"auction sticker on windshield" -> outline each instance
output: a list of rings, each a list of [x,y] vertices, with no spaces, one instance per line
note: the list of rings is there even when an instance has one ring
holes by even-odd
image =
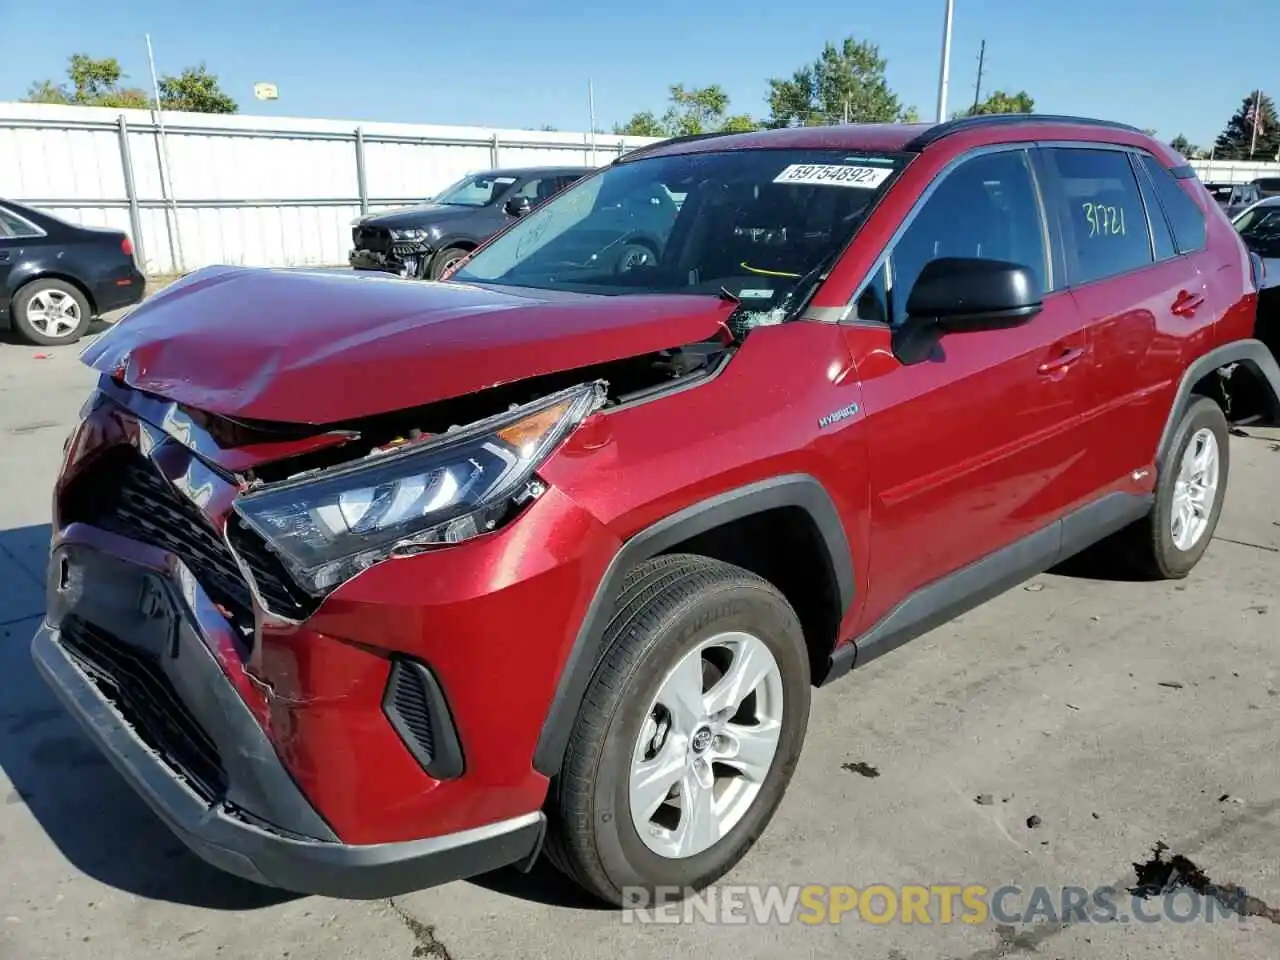
[[[878,188],[893,172],[888,169],[865,166],[809,164],[792,164],[786,168],[774,179],[774,183],[791,184],[827,185],[870,189]]]

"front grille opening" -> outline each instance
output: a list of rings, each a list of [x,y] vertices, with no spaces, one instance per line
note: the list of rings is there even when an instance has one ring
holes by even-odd
[[[209,804],[221,802],[227,790],[227,777],[218,748],[185,705],[153,656],[124,642],[112,634],[76,617],[67,617],[61,624],[61,641],[66,650],[143,742]]]
[[[443,692],[434,676],[425,665],[414,660],[400,659],[393,662],[383,701],[384,713],[412,755],[429,775],[436,779],[450,779],[461,775],[464,766],[461,749]]]
[[[64,492],[60,506],[63,522],[82,522],[178,555],[213,602],[220,607],[250,646],[255,630],[253,594],[230,549],[205,515],[169,485],[151,462],[129,446],[110,450],[78,476]],[[256,536],[237,525],[233,529],[237,550],[249,569],[264,600],[274,613],[301,620],[314,611],[315,602],[295,587],[277,559],[268,552]]]

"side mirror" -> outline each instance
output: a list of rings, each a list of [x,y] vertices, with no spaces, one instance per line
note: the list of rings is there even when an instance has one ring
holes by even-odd
[[[939,258],[926,264],[910,291],[905,311],[911,320],[934,325],[944,332],[961,332],[1006,328],[1022,324],[1042,310],[1042,291],[1034,272],[1026,266],[1010,262],[981,258]]]
[[[504,211],[509,215],[515,217],[521,217],[527,214],[531,208],[531,204],[529,198],[524,196],[518,196],[508,199],[504,206]]]

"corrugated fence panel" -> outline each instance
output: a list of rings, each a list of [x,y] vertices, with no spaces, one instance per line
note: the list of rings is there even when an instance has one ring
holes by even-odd
[[[0,196],[27,202],[71,221],[123,229],[133,236],[140,262],[148,273],[180,272],[215,263],[299,266],[345,264],[351,241],[350,225],[364,204],[372,211],[432,196],[466,174],[501,166],[574,165],[588,163],[587,136],[579,133],[234,115],[228,116],[165,112],[163,129],[153,112],[0,102]],[[607,164],[622,149],[651,143],[650,138],[598,137],[596,161]],[[362,199],[358,157],[363,136],[364,195]]]

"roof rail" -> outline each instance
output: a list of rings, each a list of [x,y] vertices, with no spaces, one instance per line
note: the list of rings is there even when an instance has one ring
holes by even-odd
[[[919,151],[937,141],[953,134],[976,128],[1010,125],[1024,123],[1066,123],[1112,129],[1141,134],[1142,130],[1131,125],[1113,121],[1064,115],[1032,114],[988,114],[957,118],[936,124],[908,142],[903,149],[910,151]]]
[[[668,138],[642,146],[623,154],[613,161],[614,164],[630,161],[657,149],[679,144],[732,135],[742,131],[720,131],[714,132],[685,135]]]

